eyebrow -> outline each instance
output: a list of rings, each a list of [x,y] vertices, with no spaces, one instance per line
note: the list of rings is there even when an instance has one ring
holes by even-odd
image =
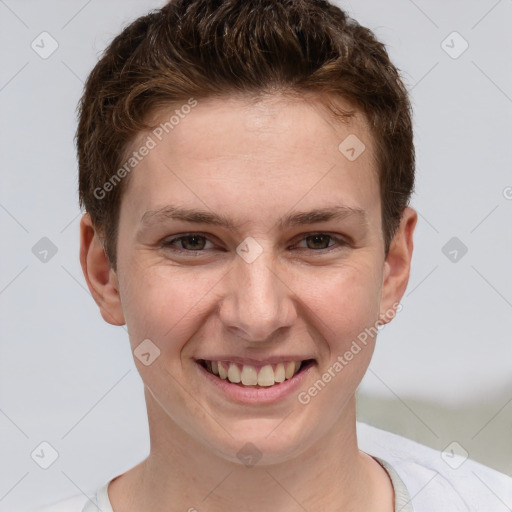
[[[141,218],[141,225],[146,226],[168,220],[178,220],[187,222],[213,225],[225,228],[234,231],[238,230],[235,222],[224,215],[205,210],[199,210],[169,205],[158,209],[146,211]],[[334,220],[342,220],[348,217],[354,216],[364,224],[367,225],[367,216],[365,210],[346,206],[335,206],[315,209],[308,211],[298,211],[292,212],[278,219],[277,224],[278,228],[282,229],[288,227],[298,226],[323,222]]]

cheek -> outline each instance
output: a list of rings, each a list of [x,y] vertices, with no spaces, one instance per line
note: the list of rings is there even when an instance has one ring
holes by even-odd
[[[197,328],[198,318],[204,314],[205,307],[212,303],[215,293],[215,287],[222,275],[218,271],[214,272],[184,270],[163,266],[153,266],[131,271],[132,278],[121,288],[122,303],[133,349],[143,339],[150,339],[156,343],[163,352],[179,352]]]
[[[337,420],[347,402],[355,392],[368,368],[373,352],[379,312],[380,293],[379,276],[373,264],[363,264],[361,259],[357,265],[347,265],[338,272],[317,280],[317,294],[311,298],[310,305],[317,318],[314,325],[319,328],[322,341],[325,345],[326,356],[321,362],[318,379],[308,388],[301,389],[298,399],[310,415],[317,418],[323,432]]]
[[[229,284],[229,276],[223,281],[226,268],[222,267],[206,269],[199,267],[184,269],[168,266],[142,266],[134,264],[126,268],[126,274],[131,278],[120,281],[122,304],[133,350],[146,338],[156,343],[164,356],[174,354],[172,359],[177,360],[175,354],[181,352],[190,340],[203,328],[220,328],[215,317],[219,304],[226,295],[226,288]],[[361,252],[358,257],[337,266],[281,268],[277,275],[287,285],[289,292],[288,300],[292,300],[297,311],[297,323],[311,326],[320,338],[326,342],[333,357],[345,351],[345,347],[367,327],[374,324],[379,314],[380,283],[375,263],[369,255]]]
[[[326,339],[330,341],[331,345],[343,347],[351,338],[356,338],[361,331],[378,321],[380,298],[380,281],[374,265],[366,263],[362,259],[356,264],[348,264],[336,270],[331,269],[323,275],[318,275],[313,278],[303,279],[304,291],[308,281],[316,291],[312,296],[310,291],[309,306],[318,316],[324,328],[323,332]]]

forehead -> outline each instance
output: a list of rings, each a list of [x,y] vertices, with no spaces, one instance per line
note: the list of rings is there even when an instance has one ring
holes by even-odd
[[[319,101],[293,98],[276,95],[258,100],[243,98],[218,98],[187,102],[154,112],[150,121],[154,128],[139,135],[130,148],[129,155],[145,144],[152,146],[132,172],[122,203],[122,211],[129,209],[134,221],[140,221],[147,211],[164,207],[168,204],[220,211],[228,218],[231,214],[242,221],[250,222],[257,217],[271,217],[299,206],[301,210],[310,207],[342,206],[355,209],[374,210],[380,203],[373,141],[363,116],[357,111],[348,123],[335,119]]]

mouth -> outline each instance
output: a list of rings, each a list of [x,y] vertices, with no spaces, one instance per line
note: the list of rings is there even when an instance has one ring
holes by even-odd
[[[279,387],[284,382],[294,378],[296,375],[305,371],[315,363],[315,359],[310,359],[290,361],[285,361],[272,364],[247,364],[231,361],[225,361],[198,359],[196,362],[206,370],[207,372],[221,380],[224,380],[237,385],[243,388],[262,388]]]

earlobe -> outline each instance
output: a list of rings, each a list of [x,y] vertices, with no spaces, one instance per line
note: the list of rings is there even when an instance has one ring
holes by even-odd
[[[80,225],[80,263],[89,289],[100,310],[102,316],[105,321],[113,325],[124,325],[125,321],[119,291],[119,286],[116,272],[112,268],[104,249],[100,238],[94,228],[89,214],[85,213],[82,217]]]
[[[417,212],[408,206],[404,211],[398,228],[394,236],[384,263],[383,282],[381,297],[380,324],[386,324],[394,317],[397,307],[405,292],[409,280],[410,268],[413,251],[413,235],[417,220]]]

